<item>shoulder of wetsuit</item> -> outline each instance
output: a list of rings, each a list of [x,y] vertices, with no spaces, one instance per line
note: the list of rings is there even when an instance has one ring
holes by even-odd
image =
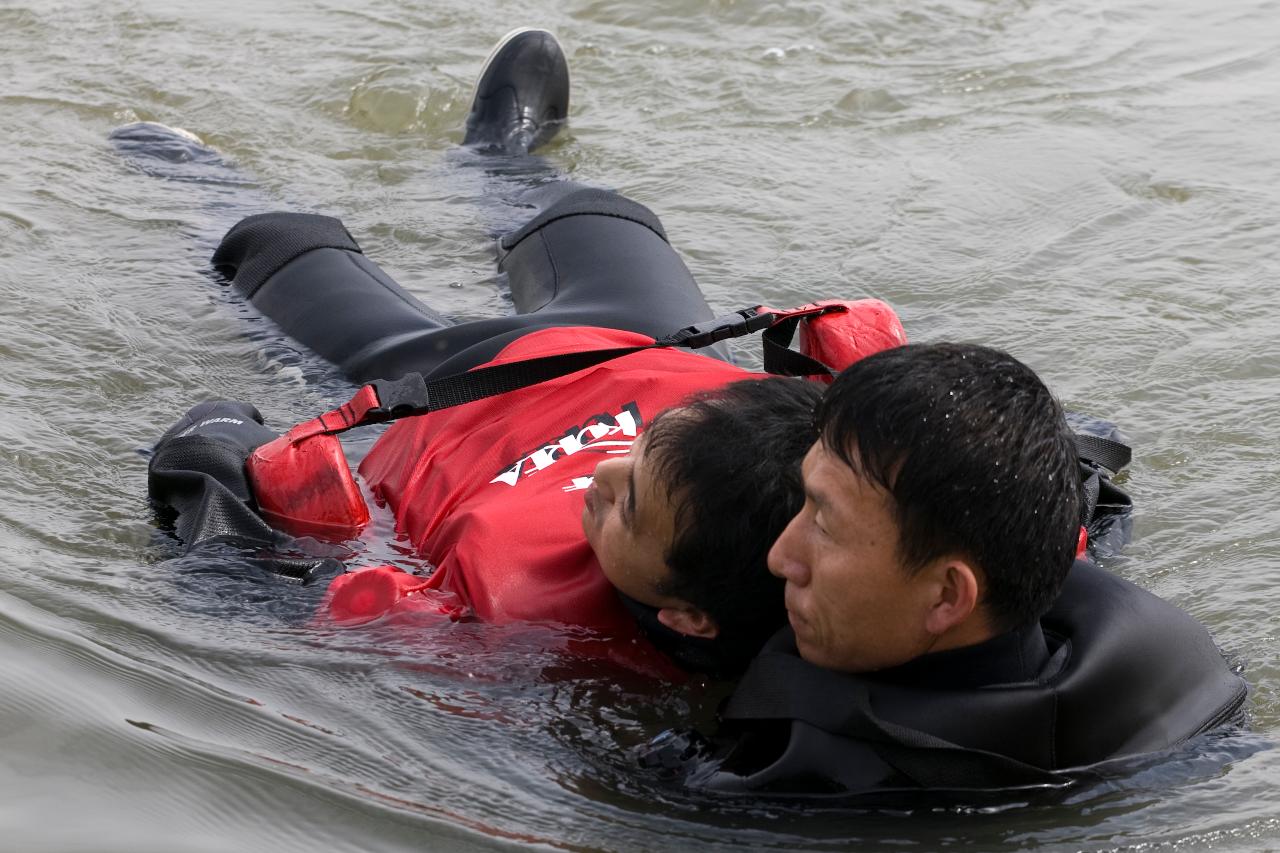
[[[722,715],[728,732],[745,746],[699,784],[715,790],[857,794],[908,785],[928,789],[988,789],[1027,785],[1065,785],[1084,767],[1175,747],[1198,735],[1238,720],[1248,688],[1228,667],[1203,626],[1171,604],[1084,561],[1076,563],[1056,604],[1041,622],[1052,654],[1034,681],[966,689],[935,689],[926,684],[893,684],[863,676],[823,670],[800,660],[789,628],[773,638],[739,684]],[[785,722],[783,740],[758,738],[760,731],[777,730]]]
[[[1060,766],[1065,767],[1160,750],[1237,720],[1248,691],[1244,679],[1230,668],[1206,628],[1186,611],[1088,561],[1076,561],[1054,606],[1040,621],[1048,637],[1061,639],[1055,658],[1066,658],[1058,671],[1046,680],[1058,703],[1055,755]]]

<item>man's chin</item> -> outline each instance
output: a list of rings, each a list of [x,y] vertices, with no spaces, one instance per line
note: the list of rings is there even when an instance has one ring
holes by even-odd
[[[821,650],[812,640],[807,624],[801,619],[788,611],[788,617],[793,633],[797,650],[801,658],[807,662],[822,667]]]

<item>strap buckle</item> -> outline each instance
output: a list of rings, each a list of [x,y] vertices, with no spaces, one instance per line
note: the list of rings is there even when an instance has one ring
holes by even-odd
[[[726,339],[744,336],[770,327],[774,320],[774,314],[755,307],[739,310],[730,314],[693,324],[681,329],[656,342],[660,347],[677,346],[689,348],[702,348]]]
[[[379,423],[404,417],[428,408],[430,399],[429,391],[422,375],[416,372],[407,374],[397,380],[376,380],[370,383],[377,397],[377,406],[368,410],[364,417],[363,423]]]
[[[426,409],[429,393],[421,374],[411,373],[396,380],[377,380],[361,386],[350,400],[333,410],[295,426],[287,434],[289,441],[295,444],[313,436],[325,434],[335,435],[362,425],[381,423],[410,415]]]

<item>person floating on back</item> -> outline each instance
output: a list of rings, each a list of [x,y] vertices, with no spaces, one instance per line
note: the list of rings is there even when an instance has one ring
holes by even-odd
[[[1184,612],[1081,559],[1080,528],[1092,518],[1082,494],[1078,452],[1060,406],[1033,372],[1004,352],[960,344],[909,345],[889,307],[866,300],[820,320],[844,342],[839,375],[819,404],[817,385],[756,377],[730,364],[724,350],[645,349],[505,394],[402,420],[382,437],[360,467],[364,477],[435,571],[425,578],[384,570],[341,575],[333,587],[355,589],[357,578],[382,578],[392,594],[365,616],[419,611],[459,618],[549,621],[588,627],[633,651],[649,639],[687,669],[730,674],[749,667],[725,707],[712,745],[658,743],[645,762],[669,767],[689,785],[723,791],[847,795],[897,788],[986,788],[1063,783],[1078,768],[1172,746],[1235,719],[1247,693],[1201,626]],[[589,349],[637,346],[713,316],[652,211],[615,193],[563,182],[532,152],[552,139],[568,113],[568,76],[560,46],[545,30],[520,30],[501,41],[481,73],[464,140],[495,188],[534,210],[533,218],[498,238],[499,268],[509,276],[515,315],[455,324],[420,303],[371,261],[335,218],[274,212],[245,218],[226,233],[212,261],[236,289],[290,335],[360,382],[421,372],[429,381],[497,364]],[[252,406],[222,401],[198,405],[163,437],[150,464],[151,497],[177,512],[177,532],[188,545],[220,537],[268,543],[278,536],[259,515],[244,460],[276,438]],[[116,146],[150,172],[236,184],[241,176],[199,140],[157,125],[135,125],[114,134]]]

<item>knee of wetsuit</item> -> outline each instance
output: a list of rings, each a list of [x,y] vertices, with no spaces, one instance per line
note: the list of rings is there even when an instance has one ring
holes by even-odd
[[[307,252],[321,248],[333,248],[360,253],[360,248],[340,220],[323,215],[288,212],[274,212],[246,217],[229,230],[214,253],[211,263],[213,267],[233,282],[238,291],[250,299],[270,277],[296,258]]]
[[[645,206],[618,193],[607,190],[579,186],[558,198],[521,227],[502,236],[499,240],[500,252],[510,252],[523,240],[554,221],[572,216],[586,215],[605,216],[634,222],[652,231],[665,242],[669,240],[659,218]]]

